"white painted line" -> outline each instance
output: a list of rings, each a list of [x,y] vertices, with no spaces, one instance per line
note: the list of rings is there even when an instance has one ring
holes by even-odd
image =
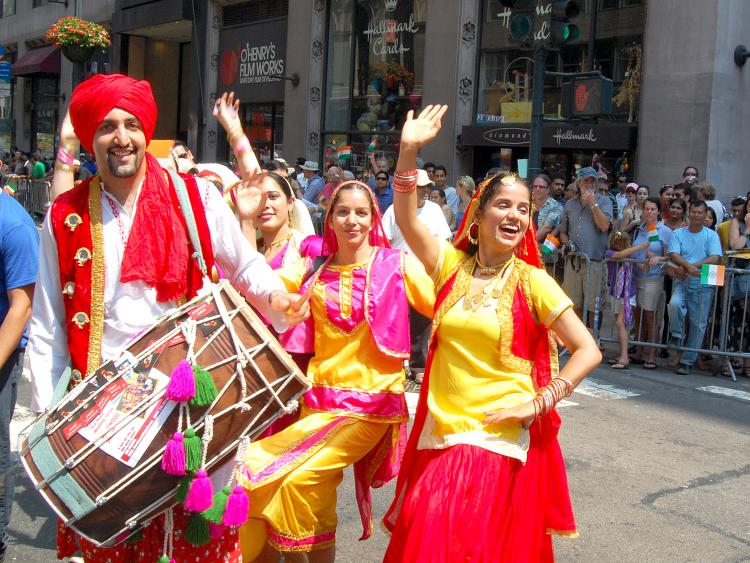
[[[573,402],[566,399],[564,399],[557,403],[556,408],[568,407],[573,406],[578,406],[578,403]]]
[[[409,413],[411,417],[414,417],[416,410],[418,402],[419,397],[419,393],[415,392],[406,392],[405,395]]]
[[[587,378],[577,387],[574,392],[584,395],[605,400],[623,399],[625,398],[639,396],[640,394],[613,386],[605,383],[603,383],[591,378]]]
[[[705,387],[699,387],[695,389],[699,390],[725,396],[736,398],[750,402],[750,393],[748,392],[735,389],[716,386],[707,386]]]

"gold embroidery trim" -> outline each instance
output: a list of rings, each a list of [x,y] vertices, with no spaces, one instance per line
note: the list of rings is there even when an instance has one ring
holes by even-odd
[[[339,277],[339,314],[342,319],[348,319],[351,317],[352,309],[353,272],[350,270],[341,270]]]
[[[99,367],[101,356],[101,348],[103,333],[104,299],[104,279],[105,273],[103,231],[100,195],[100,177],[96,175],[89,185],[89,211],[91,223],[91,231],[93,251],[91,267],[91,296],[90,315],[91,319],[90,328],[89,345],[86,374],[91,373]]]

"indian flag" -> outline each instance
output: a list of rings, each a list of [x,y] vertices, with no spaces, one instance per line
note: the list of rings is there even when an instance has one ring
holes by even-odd
[[[342,146],[337,148],[337,153],[338,159],[347,159],[351,158],[352,152],[352,147],[350,146]]]
[[[3,186],[3,190],[8,194],[12,196],[14,196],[16,191],[16,188],[9,184],[5,184],[7,185]]]
[[[550,255],[556,251],[560,246],[560,241],[554,235],[548,234],[542,246],[542,252],[546,255]]]
[[[658,233],[657,227],[655,222],[649,222],[647,225],[648,242],[659,242],[660,239]]]
[[[724,286],[724,279],[725,267],[720,265],[715,265],[703,264],[701,267],[701,284],[715,286]]]

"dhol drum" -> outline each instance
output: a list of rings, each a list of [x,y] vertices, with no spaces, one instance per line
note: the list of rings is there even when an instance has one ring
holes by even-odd
[[[277,418],[296,407],[296,402],[309,388],[307,380],[256,314],[224,279],[199,296],[163,318],[129,344],[120,358],[106,363],[65,394],[65,379],[55,395],[53,406],[22,433],[19,442],[22,463],[38,490],[64,523],[97,545],[116,545],[161,512],[177,503],[175,495],[180,477],[162,470],[165,451],[176,434],[192,430],[199,438],[207,426],[213,430],[211,441],[203,440],[202,469],[215,470],[231,460],[240,443],[263,432]],[[198,407],[199,400],[180,403],[169,399],[170,373],[187,358],[208,372],[215,386],[208,403]]]

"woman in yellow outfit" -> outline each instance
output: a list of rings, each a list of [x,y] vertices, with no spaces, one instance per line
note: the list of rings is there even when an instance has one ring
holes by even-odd
[[[416,182],[412,180],[418,150],[435,136],[446,106],[427,106],[416,120],[410,112],[402,129],[399,159],[393,182],[396,220],[407,243],[432,276],[437,292],[428,363],[410,439],[397,485],[396,496],[383,522],[393,533],[385,558],[386,563],[440,562],[507,563],[551,561],[553,557],[551,534],[576,535],[576,531],[557,434],[560,420],[553,406],[571,391],[602,358],[595,343],[572,309],[572,302],[540,266],[531,218],[531,192],[525,180],[511,175],[494,175],[481,185],[470,202],[453,245],[433,237],[417,218]],[[555,340],[553,330],[572,353],[559,375]]]
[[[363,539],[370,535],[372,528],[370,488],[381,486],[396,475],[405,445],[408,411],[405,403],[403,362],[409,355],[408,305],[429,316],[435,303],[432,283],[420,263],[401,252],[390,248],[383,232],[376,199],[365,184],[351,180],[340,185],[333,194],[325,222],[323,253],[327,258],[311,275],[300,265],[276,271],[284,278],[291,292],[301,290],[310,300],[314,331],[314,354],[307,371],[313,388],[303,398],[300,419],[290,427],[250,445],[245,460],[241,483],[250,495],[250,520],[240,531],[244,561],[278,561],[278,551],[284,552],[286,561],[333,561],[336,524],[336,489],[347,466],[354,465],[357,498],[364,528]]]

